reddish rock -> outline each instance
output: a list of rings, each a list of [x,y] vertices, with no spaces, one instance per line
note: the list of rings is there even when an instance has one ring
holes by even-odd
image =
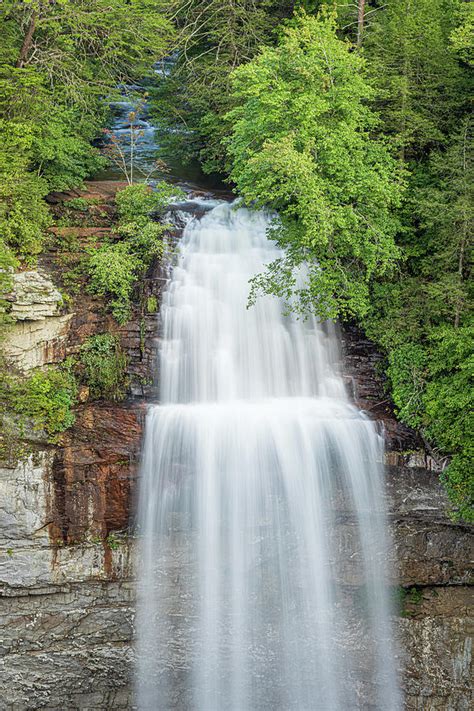
[[[72,544],[96,537],[105,541],[110,532],[128,529],[137,474],[143,423],[144,406],[139,404],[92,403],[78,407],[75,425],[65,434],[62,446],[57,450],[52,470],[54,496],[51,502],[51,514],[50,535],[53,543]]]

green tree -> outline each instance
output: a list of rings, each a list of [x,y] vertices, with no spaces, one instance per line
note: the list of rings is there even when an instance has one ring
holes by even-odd
[[[474,64],[474,5],[466,0],[459,4],[458,17],[458,22],[456,26],[453,30],[450,36],[451,44],[457,55],[462,61],[469,65]]]
[[[169,152],[178,153],[185,159],[199,158],[205,172],[226,171],[227,165],[223,141],[229,130],[222,118],[231,106],[231,73],[238,66],[254,57],[263,45],[274,42],[278,25],[283,18],[290,17],[297,2],[280,0],[171,0],[170,13],[177,29],[176,50],[176,60],[170,72],[164,73],[156,89],[152,91],[154,112],[165,129],[172,128],[174,132],[164,131],[161,139]]]
[[[120,82],[133,82],[152,72],[152,66],[166,51],[172,31],[163,11],[164,0],[6,0],[2,5],[0,28],[3,42],[0,51],[0,112],[2,191],[0,195],[0,213],[5,231],[5,241],[13,247],[21,258],[31,260],[41,247],[41,234],[47,221],[43,197],[49,191],[66,189],[79,184],[102,164],[103,159],[91,143],[105,122],[107,100]]]
[[[29,261],[37,255],[41,249],[43,229],[50,223],[50,216],[44,198],[48,191],[47,181],[33,170],[31,154],[34,139],[31,125],[27,123],[13,123],[0,120],[0,132],[2,139],[0,146],[0,232],[5,245],[22,259]]]
[[[267,48],[254,60],[235,71],[233,97],[237,105],[227,116],[233,127],[228,149],[233,163],[231,177],[247,202],[279,211],[271,234],[285,250],[285,255],[254,281],[254,294],[260,290],[280,295],[291,301],[296,293],[302,310],[314,309],[323,317],[365,313],[368,307],[369,283],[391,269],[398,255],[394,240],[398,224],[391,211],[400,201],[402,183],[399,169],[383,142],[374,137],[378,118],[368,105],[375,95],[365,76],[365,62],[347,43],[336,38],[335,16],[325,14],[317,18],[302,14],[285,29],[277,48]],[[298,267],[308,265],[306,282],[301,287]]]
[[[379,90],[378,107],[384,121],[384,132],[390,136],[403,157],[410,159],[420,157],[428,149],[442,144],[446,135],[455,125],[463,84],[466,79],[457,61],[449,40],[455,26],[460,0],[391,0],[382,11],[376,13],[365,46],[371,72]]]

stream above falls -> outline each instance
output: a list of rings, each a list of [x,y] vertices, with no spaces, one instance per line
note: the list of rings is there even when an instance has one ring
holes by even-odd
[[[194,159],[184,160],[160,144],[160,138],[171,129],[163,127],[150,114],[149,102],[146,98],[147,86],[122,84],[118,88],[119,96],[114,98],[109,104],[111,117],[109,129],[123,145],[128,160],[130,153],[130,113],[138,108],[135,124],[141,134],[138,138],[135,149],[135,162],[138,169],[145,175],[152,171],[150,183],[165,179],[188,189],[195,189],[213,192],[226,189],[218,175],[206,175],[201,169],[199,162]],[[111,164],[96,174],[95,180],[123,180],[123,173],[118,167]],[[154,70],[155,74],[166,77],[174,62],[174,57],[168,57],[155,65]],[[158,158],[163,163],[162,169],[153,170]]]

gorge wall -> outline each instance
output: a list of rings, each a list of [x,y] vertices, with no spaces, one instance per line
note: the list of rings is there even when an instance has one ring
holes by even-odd
[[[116,332],[129,359],[130,398],[118,403],[91,400],[86,391],[80,392],[75,425],[63,435],[59,445],[49,445],[40,432],[25,432],[29,451],[19,460],[3,461],[0,470],[0,576],[1,616],[0,709],[63,711],[133,708],[134,534],[133,520],[141,438],[148,400],[155,398],[156,352],[159,317],[144,306],[151,295],[158,300],[166,277],[159,265],[149,274],[136,301],[132,320],[121,328],[114,323],[101,301],[81,292],[70,309],[64,311],[55,284],[62,281],[53,254],[45,254],[38,272],[22,273],[13,298],[17,318],[5,349],[20,369],[59,362],[76,351],[87,336],[104,331]],[[358,330],[348,326],[342,336],[347,383],[356,403],[384,425],[387,442],[387,499],[398,575],[393,583],[399,611],[396,622],[400,638],[399,658],[407,709],[461,711],[470,708],[472,616],[472,580],[469,567],[473,528],[449,519],[447,502],[435,465],[411,432],[398,423],[385,396],[376,366],[380,356]],[[354,546],[353,524],[349,511],[340,514],[341,545]],[[110,206],[117,184],[95,184],[88,189]],[[348,589],[357,588],[355,570],[346,570]]]

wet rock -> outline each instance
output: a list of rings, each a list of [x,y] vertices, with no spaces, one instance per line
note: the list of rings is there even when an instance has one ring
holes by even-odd
[[[134,491],[136,483],[143,422],[145,411],[141,405],[116,405],[108,403],[92,403],[78,408],[75,426],[65,435],[63,446],[57,450],[52,465],[52,497],[50,534],[53,541],[58,541],[65,545],[81,542],[95,536],[103,540],[113,531],[121,531],[129,528],[134,499]]]
[[[344,324],[341,328],[341,336],[343,356],[342,368],[348,393],[358,407],[363,410],[372,418],[383,424],[388,450],[402,451],[422,449],[422,444],[414,432],[397,420],[393,409],[393,405],[386,389],[385,379],[381,372],[383,359],[373,343],[365,337],[362,331],[353,324]]]

